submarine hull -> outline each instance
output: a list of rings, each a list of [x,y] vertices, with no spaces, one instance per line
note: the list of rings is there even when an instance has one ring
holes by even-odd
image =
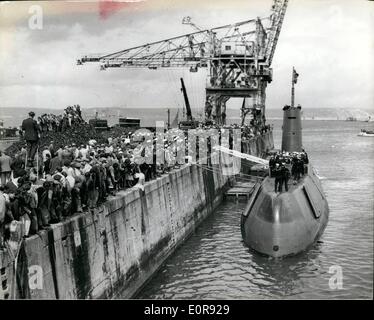
[[[278,257],[294,255],[305,250],[317,240],[323,232],[327,224],[329,215],[329,207],[320,182],[319,178],[309,163],[307,172],[295,186],[290,179],[288,192],[274,193],[274,179],[269,177],[265,178],[255,189],[241,217],[241,230],[243,239],[246,245],[258,252],[273,257]]]

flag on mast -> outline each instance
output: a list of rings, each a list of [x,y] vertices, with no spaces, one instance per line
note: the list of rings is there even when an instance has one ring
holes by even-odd
[[[296,84],[297,82],[298,77],[299,75],[293,67],[293,83]]]

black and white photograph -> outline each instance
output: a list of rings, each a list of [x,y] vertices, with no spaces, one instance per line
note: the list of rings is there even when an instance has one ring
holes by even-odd
[[[234,318],[234,302],[288,300],[373,300],[374,173],[374,0],[101,0],[73,1],[0,1],[0,300],[121,300],[142,306],[133,314],[138,318]]]

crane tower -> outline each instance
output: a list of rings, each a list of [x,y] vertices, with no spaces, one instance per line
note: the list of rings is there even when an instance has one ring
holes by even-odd
[[[220,125],[225,124],[226,114],[226,102],[232,97],[243,97],[242,114],[242,124],[244,124],[246,115],[251,111],[259,125],[265,122],[265,91],[268,83],[272,82],[272,72],[271,65],[287,6],[289,0],[272,0],[271,15],[265,18],[257,18],[217,27],[203,30],[192,23],[190,17],[184,17],[183,23],[192,25],[197,31],[192,33],[106,54],[96,55],[85,55],[78,60],[77,64],[81,65],[88,62],[99,62],[103,71],[109,68],[147,68],[152,70],[174,67],[189,68],[190,72],[195,72],[200,68],[208,68],[208,77],[206,85],[205,120],[214,122]]]

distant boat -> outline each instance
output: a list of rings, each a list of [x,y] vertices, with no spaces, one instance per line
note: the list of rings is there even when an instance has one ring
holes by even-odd
[[[370,115],[367,120],[364,122],[373,122],[374,121],[371,117]]]
[[[0,140],[18,139],[18,129],[15,127],[12,128],[10,127],[7,128],[3,127],[3,124],[0,119]]]
[[[359,136],[370,137],[374,137],[374,131],[372,130],[361,129],[361,132],[357,135]]]
[[[357,121],[357,118],[350,116],[351,117],[347,117],[346,120],[347,121]]]

